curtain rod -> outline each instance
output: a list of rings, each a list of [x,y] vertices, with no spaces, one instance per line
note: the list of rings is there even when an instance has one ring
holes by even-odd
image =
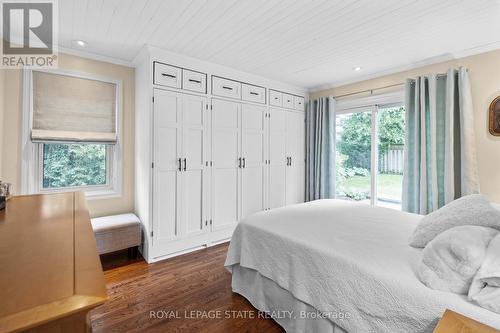
[[[373,95],[373,91],[376,90],[386,89],[388,88],[400,86],[405,84],[405,82],[403,82],[395,84],[379,87],[371,89],[364,90],[356,92],[350,93],[335,96],[331,96],[334,98],[338,98],[347,97],[353,95],[369,92]],[[439,77],[443,77],[447,76],[447,73],[440,73],[435,76]],[[468,73],[468,68],[467,71]]]
[[[368,92],[373,93],[374,90],[378,90],[385,89],[393,87],[400,86],[406,84],[403,82],[401,83],[399,83],[376,88],[364,90],[356,92],[339,95],[333,96],[331,97],[336,98],[340,98],[349,96],[363,93]]]

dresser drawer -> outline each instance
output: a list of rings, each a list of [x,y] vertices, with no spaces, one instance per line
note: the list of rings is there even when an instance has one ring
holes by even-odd
[[[284,108],[288,108],[292,109],[295,107],[294,103],[294,96],[292,95],[283,93],[282,104],[282,105]]]
[[[242,84],[242,100],[247,101],[265,104],[266,100],[265,88],[257,86],[246,84]]]
[[[269,93],[269,104],[273,106],[277,106],[281,107],[282,105],[282,94],[283,93],[272,90],[270,90]]]
[[[300,111],[304,111],[304,107],[305,105],[304,101],[304,97],[294,96],[295,108],[295,109]]]
[[[212,76],[212,94],[218,96],[241,99],[241,83],[236,81],[226,79],[214,76]]]
[[[177,67],[164,64],[156,62],[154,62],[154,84],[176,88],[180,89],[182,85],[182,69]]]
[[[207,75],[203,73],[184,69],[182,71],[182,87],[183,89],[202,93],[206,93],[206,83]]]

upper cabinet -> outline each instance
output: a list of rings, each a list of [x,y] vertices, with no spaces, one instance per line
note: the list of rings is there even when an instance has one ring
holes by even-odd
[[[154,73],[153,78],[154,84],[180,89],[182,85],[182,68],[164,64],[158,62],[154,62]]]
[[[153,83],[157,85],[197,92],[205,94],[207,91],[207,74],[183,68],[165,64],[155,61],[153,64]]]
[[[159,86],[166,87],[193,92],[244,101],[252,103],[267,104],[271,106],[300,111],[304,111],[304,97],[266,88],[262,86],[247,83],[215,75],[211,75],[211,82],[208,82],[208,75],[202,72],[177,66],[171,65],[156,61],[153,61],[153,84]]]
[[[237,81],[227,79],[215,76],[212,76],[212,94],[216,96],[226,97],[230,98],[241,99],[241,83]]]
[[[304,97],[300,96],[297,96],[285,93],[270,89],[269,92],[269,104],[272,106],[287,108],[288,109],[292,109],[300,111],[304,111]]]
[[[242,84],[242,100],[252,102],[264,104],[266,103],[266,89],[262,87],[248,84],[243,83],[245,84]]]

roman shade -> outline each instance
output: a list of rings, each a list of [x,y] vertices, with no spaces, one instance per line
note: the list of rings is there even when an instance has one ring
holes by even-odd
[[[115,143],[117,139],[116,112],[117,106],[117,84],[108,82],[75,76],[37,71],[32,71],[33,93],[32,110],[33,114],[31,135],[32,141],[94,142],[99,143]]]

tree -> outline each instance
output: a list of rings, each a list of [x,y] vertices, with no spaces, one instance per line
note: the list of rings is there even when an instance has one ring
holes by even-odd
[[[347,156],[345,163],[345,167],[352,168],[361,168],[370,169],[371,161],[371,132],[372,128],[371,119],[371,113],[367,112],[358,112],[341,118],[339,126],[340,137],[337,144],[338,149],[340,154]],[[379,112],[379,124],[378,128],[379,136],[379,155],[383,155],[388,150],[391,145],[400,145],[404,144],[405,127],[404,118],[404,107],[397,108],[388,108],[384,109]]]
[[[379,117],[379,154],[381,155],[386,153],[391,145],[403,145],[405,138],[405,121],[404,110],[403,106],[398,108],[389,108],[384,110],[380,112]]]
[[[93,144],[44,144],[44,153],[43,184],[44,188],[54,188],[93,185],[102,185],[106,184],[106,149],[105,145]]]

